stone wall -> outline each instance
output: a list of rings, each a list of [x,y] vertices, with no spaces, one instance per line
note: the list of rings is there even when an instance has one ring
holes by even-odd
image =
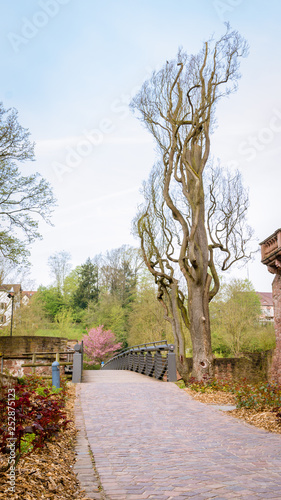
[[[274,307],[275,314],[274,315],[275,330],[276,340],[276,347],[274,351],[273,359],[270,376],[272,379],[281,384],[281,275],[277,273],[273,281],[272,288]]]
[[[269,380],[270,378],[273,350],[268,350],[270,351],[255,353],[248,353],[243,356],[238,358],[216,358],[214,363],[215,377],[221,379],[229,379],[236,381],[247,379],[248,382],[252,383]]]
[[[248,382],[253,383],[269,380],[271,379],[271,369],[274,350],[269,350],[269,351],[253,353],[246,353],[242,356],[238,358],[214,358],[214,374],[217,379],[238,381],[246,378]],[[191,375],[192,370],[192,358],[187,358],[188,370]],[[177,378],[181,378],[179,374]]]
[[[19,336],[0,336],[0,353],[7,355],[13,355],[37,352],[53,352],[62,351],[66,350],[68,339],[59,337]]]
[[[3,373],[9,373],[17,377],[21,377],[34,371],[32,367],[21,367],[24,364],[33,362],[32,361],[31,355],[27,356],[27,353],[51,352],[63,352],[67,350],[68,343],[68,339],[59,337],[19,336],[0,337],[0,353],[4,355],[4,360]],[[52,366],[47,367],[36,367],[35,372],[38,375],[43,375],[52,376]],[[46,357],[37,359],[36,362],[44,363],[55,361],[55,358],[46,355]],[[64,366],[60,366],[61,375],[64,374]],[[73,348],[73,341],[70,347]],[[14,357],[18,355],[18,359]]]

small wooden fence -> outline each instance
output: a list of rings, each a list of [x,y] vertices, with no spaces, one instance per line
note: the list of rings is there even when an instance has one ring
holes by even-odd
[[[0,355],[1,359],[1,374],[3,374],[4,368],[4,360],[22,360],[25,362],[20,365],[20,368],[30,367],[35,374],[37,368],[52,367],[53,361],[58,361],[59,365],[65,367],[65,374],[67,378],[72,378],[72,382],[81,382],[82,378],[83,360],[83,343],[75,345],[74,349],[69,349],[68,351],[54,352],[37,352],[12,355]],[[43,378],[52,378],[52,375],[42,375]]]
[[[67,366],[71,367],[73,364],[73,357],[75,350],[70,351],[58,352],[44,352],[28,353],[13,355],[1,355],[1,373],[3,373],[4,365],[4,360],[26,360],[26,362],[22,363],[20,367],[31,367],[34,374],[36,372],[36,368],[41,367],[51,367],[54,360],[60,362],[60,366]],[[51,378],[51,376],[46,375],[42,377]]]
[[[26,363],[22,364],[22,367],[32,367],[34,374],[37,367],[44,367],[52,366],[53,361],[59,362],[60,366],[69,367],[73,366],[73,356],[76,351],[72,350],[65,352],[67,351],[52,353],[54,352],[36,353],[27,353],[28,355],[32,355],[31,363]],[[49,362],[39,363],[40,356],[42,358],[52,357],[53,360]],[[70,376],[71,378],[71,373]]]

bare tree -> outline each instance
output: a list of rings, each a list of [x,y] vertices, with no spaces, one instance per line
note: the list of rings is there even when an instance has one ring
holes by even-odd
[[[34,280],[30,278],[30,265],[25,265],[21,266],[17,265],[11,260],[7,259],[0,255],[0,285],[7,283],[21,283],[22,289],[27,290],[34,290],[35,284]]]
[[[128,245],[124,245],[118,248],[108,251],[102,260],[102,264],[101,271],[103,286],[106,291],[113,295],[115,295],[120,299],[122,304],[125,305],[131,300],[135,293],[137,281],[138,272],[143,263],[139,250]]]
[[[253,237],[253,230],[247,223],[247,214],[249,206],[249,200],[248,191],[243,186],[241,173],[237,171],[233,173],[226,169],[224,171],[219,165],[214,169],[211,164],[208,171],[209,177],[207,184],[208,189],[206,199],[206,216],[210,255],[209,260],[209,266],[215,281],[215,286],[210,299],[217,293],[219,286],[219,279],[216,273],[216,268],[214,260],[214,252],[217,248],[220,252],[217,254],[217,265],[222,271],[226,271],[236,262],[250,258],[251,252],[247,257],[248,245]]]
[[[176,255],[178,244],[178,237],[169,213],[166,209],[162,193],[163,179],[161,179],[161,170],[157,164],[151,174],[148,182],[144,184],[143,192],[145,201],[134,221],[134,232],[139,236],[141,243],[141,248],[144,261],[148,269],[154,277],[156,283],[158,288],[157,298],[164,310],[164,317],[171,325],[174,338],[175,348],[177,363],[177,368],[182,377],[187,381],[188,375],[188,366],[186,360],[186,342],[184,329],[189,329],[189,322],[185,296],[180,287],[179,280],[176,275],[176,265],[178,262]]]
[[[51,275],[55,278],[56,286],[59,292],[63,294],[63,290],[64,282],[66,277],[69,273],[71,269],[71,265],[70,263],[71,259],[71,255],[65,251],[60,251],[62,252],[57,252],[49,257],[48,262],[50,269]]]
[[[214,250],[221,250],[226,253],[225,267],[229,267],[232,260],[229,254],[235,246],[238,250],[239,230],[234,239],[229,234],[233,234],[231,217],[215,224],[217,236],[209,241],[205,196],[204,173],[210,156],[210,136],[213,123],[215,106],[219,99],[236,90],[239,73],[239,59],[247,54],[247,44],[235,30],[231,32],[228,25],[226,32],[217,42],[212,40],[205,43],[199,55],[188,55],[180,50],[176,60],[169,62],[149,80],[144,83],[140,91],[132,101],[131,105],[155,139],[161,159],[163,182],[163,197],[166,206],[170,211],[180,236],[180,244],[178,258],[178,265],[186,281],[188,290],[188,310],[193,351],[193,376],[201,380],[205,375],[212,375],[212,355],[209,313],[209,302],[218,291],[219,281],[214,262]],[[220,212],[220,206],[215,204],[213,199],[210,205],[210,215],[217,216]],[[239,258],[245,257],[245,246],[242,245]],[[241,231],[240,244],[246,239]],[[236,211],[238,218],[235,226],[239,225],[239,212]]]

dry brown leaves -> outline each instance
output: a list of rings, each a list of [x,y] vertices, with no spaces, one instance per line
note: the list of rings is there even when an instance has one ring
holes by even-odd
[[[227,414],[245,421],[250,424],[268,431],[281,434],[281,424],[276,417],[275,413],[270,410],[257,411],[250,409],[242,408],[228,411]],[[203,403],[213,405],[235,405],[235,396],[230,393],[219,391],[213,391],[209,390],[208,392],[202,393],[194,391],[188,388],[183,389],[193,398]]]
[[[276,416],[272,410],[266,410],[258,412],[254,410],[243,408],[234,410],[227,412],[232,416],[243,420],[250,424],[268,431],[281,434],[281,424],[276,417]]]
[[[29,500],[41,499],[48,500],[88,500],[81,490],[79,483],[76,478],[73,468],[75,461],[75,444],[76,430],[74,420],[75,386],[69,383],[68,388],[68,399],[66,405],[66,410],[67,416],[72,422],[68,424],[67,429],[57,436],[55,440],[49,443],[42,450],[37,450],[27,457],[20,459],[17,467],[15,493],[8,492],[10,486],[8,473],[0,475],[0,499]],[[7,455],[0,455],[0,459],[1,465],[7,463]]]
[[[183,389],[191,396],[198,401],[208,404],[225,405],[234,405],[235,403],[235,396],[232,394],[228,392],[207,390],[207,392],[203,393],[197,392],[188,388]]]

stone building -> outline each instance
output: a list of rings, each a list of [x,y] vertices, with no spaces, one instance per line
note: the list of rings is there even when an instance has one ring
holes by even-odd
[[[272,292],[256,292],[260,300],[261,304],[261,309],[262,313],[260,318],[261,322],[273,322],[274,320],[274,308]]]

